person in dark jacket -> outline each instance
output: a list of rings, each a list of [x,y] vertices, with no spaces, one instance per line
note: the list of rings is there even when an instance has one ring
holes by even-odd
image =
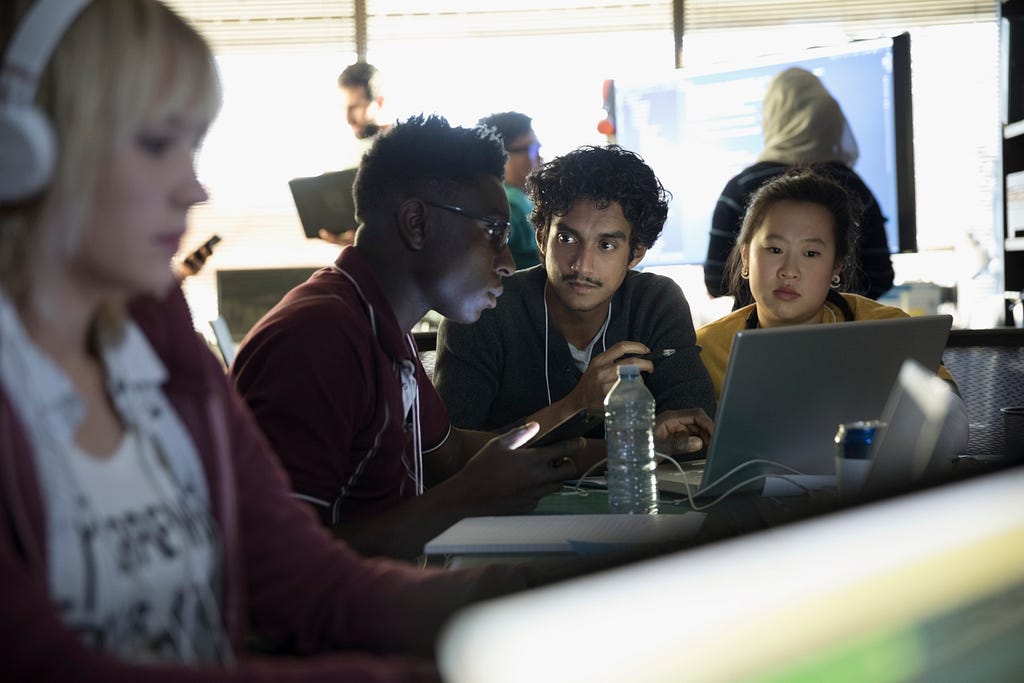
[[[713,215],[704,270],[706,289],[712,297],[734,294],[734,309],[754,302],[746,285],[734,293],[730,291],[726,276],[726,263],[738,236],[749,199],[761,186],[795,166],[813,166],[817,172],[827,175],[842,186],[851,197],[858,227],[855,253],[858,269],[847,282],[847,291],[876,299],[893,287],[894,273],[885,227],[886,218],[871,190],[853,169],[859,155],[857,143],[839,104],[814,74],[794,66],[777,74],[769,85],[762,108],[763,149],[756,163],[746,168],[728,181],[717,202]]]

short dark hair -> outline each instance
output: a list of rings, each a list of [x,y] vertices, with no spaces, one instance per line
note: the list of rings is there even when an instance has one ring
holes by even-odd
[[[472,181],[482,175],[492,176],[502,182],[507,155],[499,139],[490,131],[480,128],[452,127],[444,117],[437,115],[424,116],[420,114],[397,124],[378,137],[361,161],[354,186],[356,214],[360,222],[364,222],[368,213],[396,207],[404,200],[430,190],[443,197],[452,194],[455,185]]]
[[[567,214],[575,202],[581,199],[594,200],[600,209],[618,202],[631,227],[630,244],[631,259],[639,246],[651,247],[660,235],[667,217],[668,203],[671,196],[650,168],[639,155],[617,145],[580,147],[543,165],[527,177],[525,190],[534,204],[530,219],[541,238],[545,238],[554,217]]]
[[[749,245],[764,222],[767,213],[773,205],[781,201],[807,202],[823,206],[833,217],[833,233],[836,246],[836,258],[843,263],[841,278],[845,290],[855,289],[857,282],[856,244],[859,237],[859,228],[856,218],[860,212],[859,201],[822,168],[811,165],[802,165],[791,169],[765,183],[751,195],[740,231],[726,264],[726,274],[730,293],[735,295],[743,291],[742,262],[741,252],[744,245]]]
[[[532,119],[528,116],[518,112],[510,111],[508,112],[494,113],[479,120],[478,125],[492,128],[502,140],[506,148],[516,139],[529,133],[532,129]]]
[[[338,77],[338,87],[343,88],[363,87],[368,100],[374,100],[383,95],[383,85],[380,71],[372,65],[366,62],[356,62],[346,67]]]

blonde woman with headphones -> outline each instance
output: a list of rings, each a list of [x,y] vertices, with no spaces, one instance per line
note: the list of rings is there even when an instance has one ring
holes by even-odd
[[[433,572],[361,557],[330,537],[289,495],[284,475],[214,359],[198,339],[170,263],[179,246],[190,207],[208,198],[194,173],[193,157],[220,104],[220,89],[210,48],[186,22],[156,0],[11,0],[0,6],[0,43],[4,56],[0,109],[0,604],[1,680],[116,680],[434,680],[437,675],[431,658],[437,629],[453,610],[469,601],[525,585],[523,571],[505,566],[471,572]],[[240,645],[249,636],[294,654],[347,651],[314,658],[253,658]]]

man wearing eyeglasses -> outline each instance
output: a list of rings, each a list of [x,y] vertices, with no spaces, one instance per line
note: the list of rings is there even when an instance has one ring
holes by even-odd
[[[477,322],[468,324],[452,319],[441,322],[434,380],[456,426],[472,429],[497,429],[526,420],[537,420],[545,430],[583,408],[603,413],[603,399],[617,378],[617,364],[638,364],[656,401],[655,437],[659,451],[677,453],[699,452],[709,441],[715,405],[712,382],[700,358],[688,305],[680,287],[667,277],[632,270],[658,238],[666,220],[668,195],[652,170],[638,155],[614,145],[606,147],[582,147],[541,166],[529,176],[525,185],[535,205],[532,217],[544,267],[520,271],[505,280],[505,293],[495,309],[485,311]],[[576,462],[584,465],[599,459],[604,443],[592,442]],[[654,360],[636,356],[656,352]]]
[[[495,130],[504,143],[508,158],[505,165],[504,187],[509,204],[512,233],[509,244],[517,270],[537,265],[540,261],[534,230],[529,220],[532,204],[525,192],[525,182],[528,175],[541,164],[540,144],[532,127],[532,119],[524,114],[510,111],[490,115],[481,119],[478,124]]]
[[[465,324],[477,320],[484,310],[494,308],[503,290],[502,279],[514,271],[509,248],[509,208],[501,183],[506,154],[497,138],[484,129],[450,127],[442,117],[414,117],[379,136],[363,160],[354,188],[359,223],[354,245],[344,248],[337,260],[288,293],[244,338],[231,369],[232,378],[289,474],[296,498],[311,505],[326,525],[365,554],[412,558],[421,553],[424,543],[463,517],[530,511],[541,497],[556,490],[577,471],[569,456],[583,445],[572,441],[545,448],[517,449],[538,431],[536,423],[500,435],[452,429],[443,403],[423,369],[410,331],[429,309]]]

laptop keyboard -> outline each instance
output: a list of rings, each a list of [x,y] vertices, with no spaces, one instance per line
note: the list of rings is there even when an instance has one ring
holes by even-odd
[[[658,487],[659,491],[686,495],[686,484],[689,485],[691,493],[695,493],[700,486],[704,471],[705,460],[695,460],[680,463],[682,473],[671,462],[663,462],[657,468]]]

